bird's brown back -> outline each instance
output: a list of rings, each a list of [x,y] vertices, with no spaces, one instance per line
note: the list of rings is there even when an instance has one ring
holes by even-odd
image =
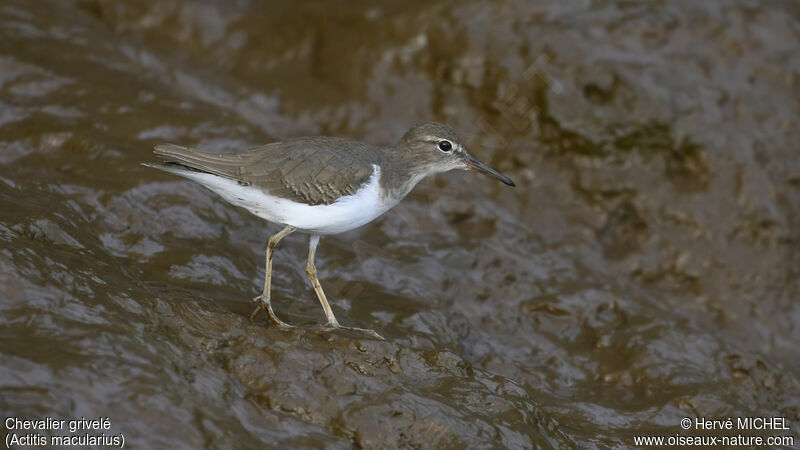
[[[271,195],[312,205],[331,204],[341,197],[355,194],[362,185],[368,181],[373,172],[373,164],[379,164],[384,158],[386,149],[353,140],[330,137],[304,137],[270,144],[243,152],[234,154],[207,153],[171,144],[156,145],[154,153],[169,164],[176,164],[190,169],[209,173],[235,180],[241,184],[257,188]]]

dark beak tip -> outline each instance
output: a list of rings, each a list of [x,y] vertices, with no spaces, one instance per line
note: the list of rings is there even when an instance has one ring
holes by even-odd
[[[505,184],[509,186],[515,187],[516,185],[511,179],[492,168],[480,161],[468,154],[466,163],[468,169],[478,171],[493,177],[499,180]]]

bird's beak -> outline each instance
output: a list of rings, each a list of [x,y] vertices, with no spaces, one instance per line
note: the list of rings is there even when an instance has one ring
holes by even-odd
[[[513,187],[515,184],[512,180],[470,155],[466,154],[465,162],[467,170],[473,170],[484,173],[497,179],[501,181],[505,184]]]

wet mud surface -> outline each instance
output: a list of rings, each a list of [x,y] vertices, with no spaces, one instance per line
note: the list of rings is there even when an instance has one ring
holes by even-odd
[[[783,416],[797,442],[800,423],[800,303],[798,298],[800,177],[800,9],[791,2],[546,2],[354,2],[344,8],[328,2],[303,1],[274,5],[246,2],[5,0],[0,9],[0,411],[22,417],[108,417],[132,448],[322,447],[557,448],[630,447],[635,434],[677,434],[682,417]],[[379,330],[387,341],[322,330],[324,316],[305,275],[306,240],[301,234],[288,237],[276,250],[273,298],[279,316],[301,327],[287,332],[247,318],[264,277],[263,251],[267,236],[279,230],[190,182],[140,166],[156,143],[171,142],[224,152],[300,135],[328,134],[390,144],[421,119],[446,122],[460,130],[471,152],[517,181],[515,190],[472,173],[449,173],[424,181],[396,208],[360,230],[322,239],[316,258],[320,277],[340,323]]]

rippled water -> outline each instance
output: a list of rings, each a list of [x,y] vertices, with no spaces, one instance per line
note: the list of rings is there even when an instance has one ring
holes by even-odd
[[[133,448],[325,447],[629,447],[640,434],[675,435],[683,417],[785,416],[796,443],[800,437],[800,305],[798,301],[800,176],[800,10],[793,2],[522,2],[354,2],[345,7],[328,2],[40,1],[5,0],[0,5],[0,405],[5,417],[107,417]],[[298,135],[329,133],[388,145],[419,120],[447,121],[461,131],[471,152],[516,180],[516,190],[470,173],[449,173],[426,181],[394,209],[363,229],[323,239],[316,258],[320,276],[341,323],[378,329],[387,341],[320,330],[324,317],[304,274],[306,242],[299,234],[285,239],[276,253],[273,295],[278,315],[303,326],[287,332],[247,318],[263,279],[263,246],[277,229],[194,184],[141,166],[157,142],[174,142],[215,151],[239,149]]]

